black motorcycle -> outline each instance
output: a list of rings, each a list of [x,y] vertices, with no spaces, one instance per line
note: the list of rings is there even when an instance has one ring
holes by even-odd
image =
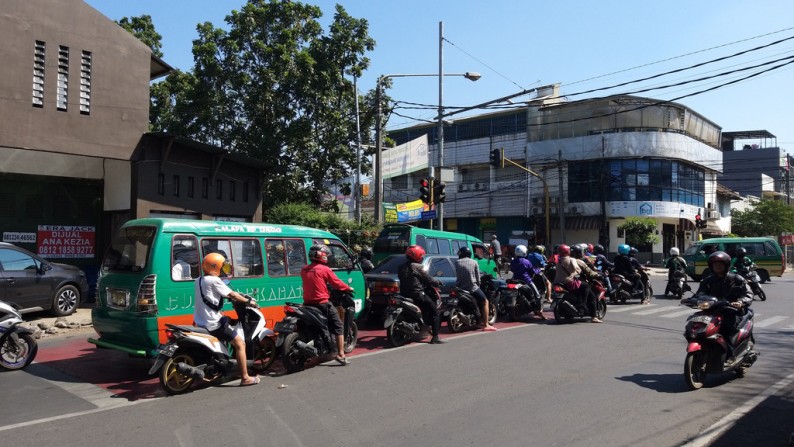
[[[679,300],[682,299],[684,292],[691,291],[691,288],[688,284],[686,280],[686,274],[681,271],[675,271],[668,281],[665,292],[665,296],[670,293]]]
[[[754,296],[758,296],[761,301],[766,301],[766,295],[761,286],[761,282],[760,275],[756,271],[756,267],[753,265],[748,267],[736,270],[736,273],[743,277],[746,281],[752,292]]]
[[[568,291],[561,283],[554,283],[552,286],[552,301],[551,308],[557,323],[571,323],[580,318],[590,318],[590,313],[587,304],[587,300],[581,296],[576,292]],[[596,309],[595,316],[599,319],[603,320],[607,312],[606,289],[603,280],[596,279],[589,282],[596,297]]]
[[[450,332],[455,333],[461,332],[466,329],[476,328],[482,326],[483,320],[483,316],[476,298],[470,292],[455,286],[451,291],[449,296],[446,300],[446,310],[444,314],[447,320],[447,325]],[[497,312],[495,303],[489,298],[489,307],[488,324],[493,324],[497,318]]]
[[[614,293],[609,297],[613,304],[619,303],[623,304],[630,299],[638,299],[644,303],[649,302],[653,295],[652,287],[649,282],[646,284],[640,279],[636,288],[631,280],[621,274],[613,272],[610,278]]]
[[[542,298],[537,288],[533,282],[527,283],[524,281],[516,279],[508,279],[506,287],[501,294],[501,300],[507,314],[511,321],[520,321],[530,315],[542,313],[543,307]]]
[[[393,294],[388,298],[387,307],[385,313],[386,317],[384,322],[384,326],[389,343],[394,347],[402,346],[418,338],[428,329],[427,324],[423,320],[421,308],[413,302],[413,300],[398,294]],[[435,288],[426,288],[425,293],[435,301],[440,308],[441,305],[440,292]]]
[[[298,372],[304,369],[308,361],[336,354],[338,350],[336,337],[330,333],[328,326],[328,318],[317,307],[295,303],[285,303],[285,317],[275,325],[274,330],[279,334],[275,345],[282,348],[282,361],[288,373]],[[344,352],[349,353],[354,349],[357,341],[358,328],[354,320],[355,306],[351,293],[332,290],[331,301],[339,314],[343,323],[344,345]]]

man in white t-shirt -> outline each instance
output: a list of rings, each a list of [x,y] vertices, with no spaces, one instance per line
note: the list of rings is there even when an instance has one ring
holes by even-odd
[[[241,381],[240,386],[245,386],[258,384],[260,380],[258,376],[249,376],[247,368],[244,337],[241,332],[236,332],[229,324],[229,319],[222,314],[222,310],[224,298],[235,301],[251,304],[251,300],[232,290],[219,277],[223,266],[226,260],[220,253],[212,253],[205,256],[202,265],[204,276],[195,281],[195,292],[194,323],[198,326],[205,328],[214,336],[223,342],[228,342],[234,347],[235,357],[239,365],[241,373]]]

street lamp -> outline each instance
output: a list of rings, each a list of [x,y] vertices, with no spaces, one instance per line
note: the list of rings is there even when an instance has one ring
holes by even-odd
[[[460,76],[475,82],[482,77],[478,72],[468,72],[456,74],[393,74],[383,75],[378,78],[376,88],[376,140],[375,163],[375,183],[374,187],[375,203],[374,217],[376,223],[382,223],[382,201],[383,197],[382,184],[382,98],[383,83],[387,78],[404,77],[439,77],[440,80],[445,76]],[[440,130],[439,163],[443,167],[443,126]],[[443,108],[440,101],[438,121],[442,127],[443,123],[442,117]],[[431,165],[430,170],[430,177],[433,178],[433,169]],[[440,82],[440,98],[441,100],[442,83]]]

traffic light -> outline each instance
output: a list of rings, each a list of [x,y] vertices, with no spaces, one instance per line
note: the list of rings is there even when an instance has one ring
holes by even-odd
[[[698,212],[695,217],[695,227],[701,229],[706,227],[706,222],[702,219],[700,214]]]
[[[490,153],[490,164],[494,167],[498,168],[503,167],[503,149],[493,149]]]
[[[444,202],[446,197],[445,190],[446,185],[443,183],[439,183],[434,186],[434,202],[437,203],[442,203]]]
[[[421,179],[419,191],[420,195],[420,200],[424,203],[429,204],[431,203],[430,190],[430,185],[428,179]]]

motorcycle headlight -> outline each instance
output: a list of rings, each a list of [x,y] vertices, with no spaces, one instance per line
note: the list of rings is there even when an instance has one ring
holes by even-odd
[[[709,309],[714,304],[714,300],[698,300],[697,304],[697,308],[702,310]]]

